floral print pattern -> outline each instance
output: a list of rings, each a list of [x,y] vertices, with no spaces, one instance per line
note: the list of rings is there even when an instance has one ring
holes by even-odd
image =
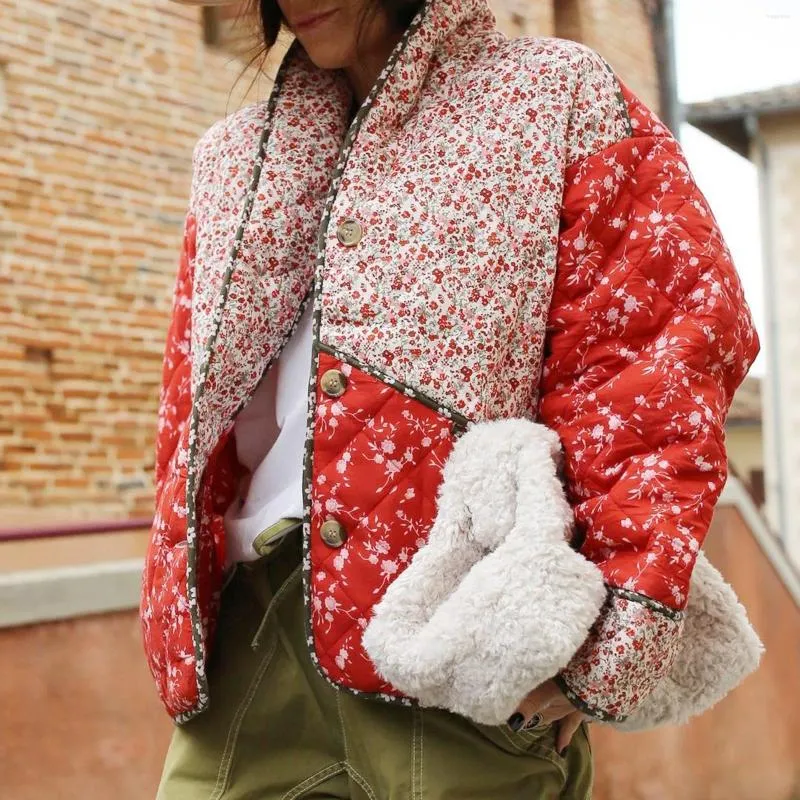
[[[664,614],[646,605],[611,592],[609,605],[570,664],[558,677],[558,683],[569,699],[585,713],[605,721],[621,721],[642,701],[669,672],[677,653],[683,619],[681,614],[674,615]]]
[[[283,59],[269,101],[247,107],[212,126],[195,148],[189,212],[165,356],[157,452],[157,506],[143,583],[142,618],[148,660],[165,706],[178,723],[193,717],[209,703],[204,668],[213,640],[226,549],[222,516],[238,479],[232,423],[287,342],[308,302],[314,303],[313,352],[305,462],[305,562],[310,644],[322,674],[341,687],[408,703],[377,678],[360,647],[360,633],[369,610],[423,539],[435,509],[435,490],[452,438],[466,426],[497,418],[541,416],[565,441],[567,487],[586,535],[583,549],[627,602],[648,601],[632,619],[645,630],[662,610],[681,609],[698,547],[726,472],[720,432],[730,398],[757,352],[757,339],[724,243],[673,139],[590,48],[558,39],[502,36],[485,0],[428,0],[395,47],[370,93],[348,126],[351,92],[342,74],[318,69],[295,40]],[[628,671],[614,679],[614,659],[603,659],[606,681],[580,665],[593,653],[589,642],[565,676],[590,707],[625,709],[623,681],[646,686]],[[319,378],[330,363],[347,372],[353,384],[337,403],[319,394]],[[339,515],[352,533],[334,553],[317,535],[325,514]],[[351,248],[338,241],[336,227],[349,217],[359,221],[364,236]],[[620,615],[600,619],[598,630],[619,630]]]
[[[352,146],[325,238],[324,290],[319,295],[322,340],[417,387],[472,419],[524,416],[535,401],[538,383],[531,367],[540,364],[554,268],[564,164],[589,148],[623,135],[627,125],[621,113],[599,126],[593,118],[597,104],[616,104],[616,88],[605,67],[582,82],[575,98],[575,75],[588,71],[593,57],[582,48],[552,39],[496,42],[496,32],[488,37],[489,50],[467,55],[453,78],[464,84],[457,104],[445,100],[453,93],[450,81],[439,82],[423,95],[399,135],[388,128],[380,139],[360,131]],[[359,247],[346,247],[337,242],[337,223],[356,218],[364,230]],[[519,59],[526,59],[521,79]],[[431,70],[440,69],[436,57]]]
[[[585,534],[581,551],[601,568],[610,587],[638,594],[644,599],[638,625],[655,627],[637,634],[659,645],[645,648],[636,660],[611,658],[600,638],[580,651],[563,678],[586,704],[606,716],[631,707],[631,697],[640,698],[663,662],[670,662],[678,635],[664,633],[665,621],[650,609],[681,610],[686,604],[691,572],[728,473],[723,426],[732,398],[760,347],[739,279],[710,208],[693,179],[678,143],[664,125],[619,81],[634,135],[575,163],[567,172],[558,270],[548,326],[550,351],[543,368],[540,420],[559,431],[565,451],[569,492],[577,522]],[[602,631],[619,630],[621,600],[617,597]]]
[[[316,397],[311,470],[310,526],[304,561],[306,588],[310,603],[309,634],[316,664],[327,680],[365,693],[387,695],[399,693],[379,678],[361,645],[361,636],[375,604],[379,601],[390,581],[405,568],[416,551],[427,539],[436,510],[435,500],[444,463],[452,447],[456,429],[453,421],[414,397],[401,392],[328,352],[321,352],[318,375],[337,368],[346,376],[346,389],[340,397],[328,397],[317,384],[314,388]],[[340,548],[328,546],[319,533],[325,520],[335,520],[343,525],[348,538]]]

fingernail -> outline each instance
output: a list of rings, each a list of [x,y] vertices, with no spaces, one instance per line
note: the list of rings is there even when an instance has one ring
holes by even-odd
[[[516,712],[507,720],[507,724],[515,731],[518,731],[523,725],[525,720],[524,716],[520,713]]]

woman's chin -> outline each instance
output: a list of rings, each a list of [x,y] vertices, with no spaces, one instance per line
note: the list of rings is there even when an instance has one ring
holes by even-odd
[[[345,66],[347,62],[340,44],[334,39],[322,40],[316,36],[313,35],[305,37],[298,37],[302,46],[306,51],[311,60],[318,68],[331,70],[341,68]]]

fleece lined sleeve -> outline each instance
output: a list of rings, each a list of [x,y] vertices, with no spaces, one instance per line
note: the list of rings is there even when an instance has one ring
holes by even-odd
[[[610,593],[590,636],[557,680],[574,703],[600,720],[622,720],[670,669],[676,653],[693,565],[728,473],[723,426],[733,397],[759,350],[759,342],[736,270],[709,205],[694,181],[677,140],[622,82],[614,79],[628,132],[611,144],[577,158],[567,169],[555,286],[550,311],[540,407],[540,420],[558,432],[565,451],[567,488],[583,538],[581,552],[601,568]]]

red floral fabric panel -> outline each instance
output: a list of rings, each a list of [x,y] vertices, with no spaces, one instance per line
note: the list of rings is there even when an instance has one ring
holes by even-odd
[[[622,84],[634,135],[577,162],[567,171],[556,280],[548,323],[547,353],[543,369],[540,420],[559,431],[565,450],[568,485],[578,524],[586,534],[581,551],[601,568],[609,585],[633,592],[679,611],[686,603],[691,572],[728,472],[723,427],[733,395],[759,351],[759,343],[735,268],[711,210],[692,177],[679,144],[655,116]],[[625,706],[608,692],[587,700],[588,705],[607,709]],[[607,689],[636,695],[621,687],[633,679],[629,671],[617,681],[602,682]],[[640,675],[653,670],[653,664],[643,656]],[[603,659],[604,669],[614,671],[614,659]],[[601,682],[593,681],[582,686],[592,692]]]
[[[398,694],[391,686],[379,678],[360,641],[374,604],[379,601],[390,582],[407,566],[413,554],[427,539],[435,514],[437,493],[443,465],[452,448],[452,421],[427,405],[346,362],[324,352],[319,357],[314,437],[309,575],[313,640],[318,667],[332,682],[360,692]],[[339,369],[346,377],[346,390],[337,398],[322,392],[319,378],[329,369]],[[336,520],[344,526],[346,540],[341,547],[331,547],[323,540],[320,529],[326,520]]]
[[[149,667],[156,681],[159,694],[169,714],[176,718],[195,709],[199,699],[192,630],[187,597],[188,590],[186,478],[189,421],[191,408],[190,357],[192,289],[196,239],[195,217],[190,211],[186,217],[178,270],[174,287],[171,320],[165,345],[155,450],[156,508],[145,563],[140,608],[144,644]],[[215,621],[224,555],[224,532],[221,518],[227,505],[233,499],[236,462],[232,436],[221,439],[208,464],[207,473],[211,478],[203,484],[200,497],[202,532],[198,544],[196,583],[199,603],[206,620]],[[207,648],[214,630],[203,631]]]
[[[191,367],[190,353],[191,344],[192,289],[196,247],[196,218],[190,210],[185,217],[182,242],[177,273],[173,291],[172,309],[164,352],[158,412],[157,436],[155,450],[155,471],[156,493],[160,493],[172,461],[179,449],[179,438],[187,426],[191,407],[190,377]]]
[[[165,346],[159,404],[155,459],[156,507],[145,563],[140,612],[146,655],[161,698],[170,714],[174,716],[187,710],[196,702],[198,689],[195,675],[191,626],[185,596],[187,559],[186,536],[187,509],[185,501],[188,428],[191,404],[190,371],[191,300],[196,241],[196,220],[191,210],[186,216],[178,269],[173,294],[172,313]]]

